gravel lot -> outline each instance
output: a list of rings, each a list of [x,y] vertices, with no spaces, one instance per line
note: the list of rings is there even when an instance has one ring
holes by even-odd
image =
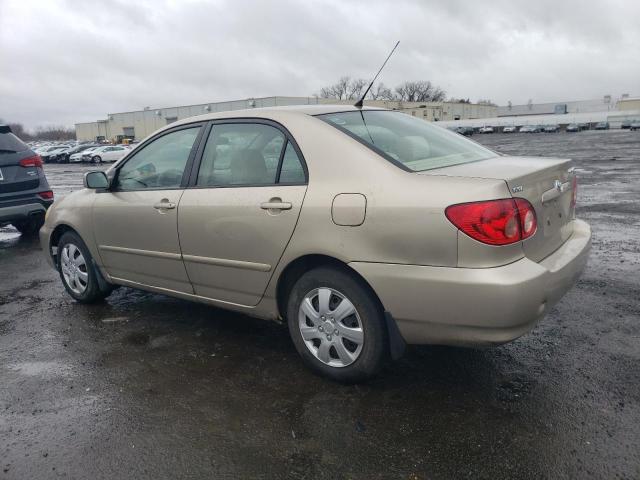
[[[56,273],[47,267],[38,243],[21,239],[12,228],[0,228],[0,478],[24,479],[75,478],[356,478],[360,479],[507,478],[640,478],[640,131],[585,132],[577,134],[477,135],[473,138],[504,153],[571,157],[579,170],[579,216],[591,223],[594,235],[591,259],[583,278],[534,331],[511,344],[492,349],[411,347],[404,358],[390,365],[378,379],[359,386],[341,386],[314,376],[302,366],[283,326],[166,297],[121,288],[100,306],[81,306],[66,295]],[[81,173],[92,167],[74,165],[46,165],[47,175],[58,196],[80,187]]]

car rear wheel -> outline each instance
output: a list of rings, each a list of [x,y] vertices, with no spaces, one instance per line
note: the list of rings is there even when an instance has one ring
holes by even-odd
[[[92,159],[93,163],[101,163],[102,161],[101,157],[96,155]]]
[[[75,232],[67,232],[62,235],[58,244],[57,256],[58,270],[65,288],[70,295],[77,301],[81,303],[94,303],[103,299],[111,293],[113,287],[103,282],[102,289],[98,278],[100,274],[96,269],[89,251],[80,237]]]
[[[27,220],[14,222],[13,225],[23,236],[32,236],[37,234],[42,226],[44,222],[44,218],[41,214]]]
[[[348,383],[363,381],[378,373],[388,355],[388,339],[382,310],[374,295],[355,276],[338,269],[327,267],[320,267],[303,274],[293,287],[289,295],[287,311],[288,324],[291,337],[298,352],[309,367],[317,373],[337,381]]]

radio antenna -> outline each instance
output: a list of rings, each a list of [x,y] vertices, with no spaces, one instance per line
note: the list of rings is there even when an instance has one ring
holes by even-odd
[[[401,41],[397,41],[397,42],[391,51],[379,70],[376,74],[366,90],[362,96],[354,105],[354,106],[358,108],[362,108],[364,99],[372,87],[375,81],[382,70],[398,46]]]

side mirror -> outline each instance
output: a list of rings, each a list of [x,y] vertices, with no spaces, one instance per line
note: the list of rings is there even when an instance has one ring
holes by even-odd
[[[109,181],[106,175],[103,171],[90,171],[85,174],[83,183],[85,188],[92,189],[104,189],[109,187]]]

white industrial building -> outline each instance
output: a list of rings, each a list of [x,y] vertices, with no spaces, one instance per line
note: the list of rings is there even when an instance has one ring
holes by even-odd
[[[534,125],[557,125],[564,126],[574,123],[595,124],[601,122],[609,122],[611,128],[619,128],[624,121],[640,119],[640,99],[624,95],[616,101],[608,95],[599,99],[559,102],[552,102],[536,104],[530,102],[523,105],[510,105],[497,107],[497,116],[478,119],[468,119],[457,121],[444,121],[442,126],[468,126],[476,128],[487,126],[496,127]]]
[[[108,114],[106,119],[93,122],[75,124],[77,140],[102,140],[119,142],[124,138],[135,140],[141,140],[158,129],[177,120],[213,112],[276,106],[319,104],[352,104],[354,100],[341,100],[312,97],[291,97],[274,96],[270,97],[258,98],[164,108],[147,108],[137,111]],[[409,102],[377,100],[375,101],[365,101],[365,105],[396,110],[429,121],[440,121],[495,117],[498,113],[498,106],[451,102]]]

